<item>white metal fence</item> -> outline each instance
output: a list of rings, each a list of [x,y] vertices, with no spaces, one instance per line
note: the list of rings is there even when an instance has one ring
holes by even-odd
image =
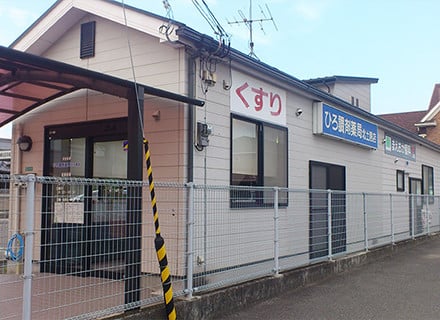
[[[154,248],[155,235],[148,183],[129,181],[39,177],[29,176],[0,176],[0,184],[8,193],[0,221],[0,250],[6,253],[6,260],[0,255],[0,319],[92,319],[140,307],[163,302],[159,267]],[[188,296],[208,290],[234,284],[325,260],[439,231],[440,213],[438,197],[402,194],[373,194],[315,190],[296,190],[273,188],[252,188],[187,184],[155,183],[155,189],[161,233],[165,240],[174,296]]]

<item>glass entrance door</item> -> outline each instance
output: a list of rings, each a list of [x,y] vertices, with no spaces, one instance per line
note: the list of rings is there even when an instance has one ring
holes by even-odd
[[[91,238],[91,269],[96,274],[107,277],[115,278],[119,278],[123,275],[125,263],[126,235],[125,237],[126,223],[127,191],[123,184],[119,184],[117,180],[126,179],[127,165],[127,154],[123,149],[123,140],[97,141],[93,141],[93,178],[111,180],[111,182],[98,185],[92,189],[91,218],[91,223],[92,227]]]
[[[99,122],[78,124],[46,129],[45,160],[45,176],[76,178],[100,178],[100,180],[73,180],[69,183],[62,179],[58,183],[48,184],[43,188],[42,243],[42,272],[90,274],[108,277],[122,276],[125,245],[125,226],[126,190],[118,180],[125,180],[127,169],[127,154],[123,148],[123,142],[126,137],[126,119],[117,119]]]
[[[414,178],[409,178],[409,182],[410,204],[409,202],[410,210],[410,215],[409,220],[410,232],[414,232],[415,235],[419,234],[423,232],[422,211],[423,207],[422,184],[422,180]],[[414,224],[414,229],[413,227]]]

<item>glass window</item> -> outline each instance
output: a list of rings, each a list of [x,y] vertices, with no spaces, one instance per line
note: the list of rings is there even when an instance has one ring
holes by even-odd
[[[278,127],[261,122],[249,120],[242,118],[232,117],[231,163],[232,172],[231,175],[231,185],[236,186],[275,186],[287,188],[287,129],[282,127]],[[262,192],[255,189],[238,188],[231,193],[231,204],[233,207],[244,206],[254,206],[269,205],[273,204],[273,191]],[[279,203],[287,205],[287,192],[280,192],[279,197]]]
[[[422,194],[427,195],[434,195],[434,183],[433,168],[425,165],[422,165]]]
[[[404,171],[400,170],[397,170],[396,173],[396,190],[401,192],[405,191],[405,184],[404,175]]]
[[[233,119],[232,130],[232,185],[255,186],[258,184],[257,180],[258,176],[258,129],[256,124],[236,119]]]

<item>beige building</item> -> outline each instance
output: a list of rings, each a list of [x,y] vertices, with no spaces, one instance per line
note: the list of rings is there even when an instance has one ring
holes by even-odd
[[[156,180],[226,186],[258,186],[300,189],[329,189],[354,192],[435,194],[440,187],[438,158],[440,154],[439,146],[370,113],[370,86],[378,79],[336,76],[317,80],[301,81],[235,50],[219,39],[214,39],[177,22],[131,7],[124,8],[116,2],[103,0],[59,0],[11,45],[12,49],[64,63],[89,71],[147,86],[143,102],[143,116],[137,117],[135,103],[115,89],[114,94],[104,86],[79,89],[42,104],[13,121],[13,141],[24,135],[32,138],[31,151],[20,151],[15,143],[12,151],[14,156],[11,172],[15,174],[33,173],[46,176],[119,179],[139,178],[136,165],[130,168],[123,144],[126,139],[133,150],[142,134],[149,140]],[[240,190],[231,191],[228,199],[218,204],[224,210],[236,213],[238,219],[248,221],[251,228],[256,213],[263,216],[275,199],[268,197],[263,198],[255,191]],[[184,239],[177,237],[185,232],[185,196],[183,192],[176,207],[178,214],[164,218],[181,221],[177,230],[170,230],[172,246],[169,257],[184,264]],[[56,217],[57,199],[42,209],[44,215],[35,217],[37,225],[50,229],[58,223]],[[279,202],[281,216],[296,208],[308,208],[312,199],[303,199],[292,205],[282,193]],[[299,238],[299,245],[305,251],[320,245],[310,241],[309,229],[305,227]],[[305,226],[310,226],[312,236],[322,233],[310,220],[311,212],[304,211],[300,219]],[[84,189],[61,190],[74,202],[84,194]],[[231,263],[244,264],[256,258],[243,255],[240,261],[222,261],[216,268],[226,267]],[[340,211],[342,225],[350,219],[350,207]],[[169,93],[159,98],[153,88]],[[231,246],[247,246],[228,238]],[[202,108],[192,104],[201,99],[206,103]],[[42,251],[36,254],[38,260],[47,258]],[[338,252],[346,250],[343,239]],[[266,255],[263,249],[258,259],[264,260]],[[146,180],[147,172],[144,167],[140,172]],[[344,234],[344,240],[353,235]],[[146,240],[141,246],[149,246]]]

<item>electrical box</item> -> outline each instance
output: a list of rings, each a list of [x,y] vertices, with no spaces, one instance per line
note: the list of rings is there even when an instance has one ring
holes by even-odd
[[[205,123],[197,122],[197,146],[200,147],[205,147],[209,146],[209,135],[210,135],[212,131],[211,127],[207,124]]]

